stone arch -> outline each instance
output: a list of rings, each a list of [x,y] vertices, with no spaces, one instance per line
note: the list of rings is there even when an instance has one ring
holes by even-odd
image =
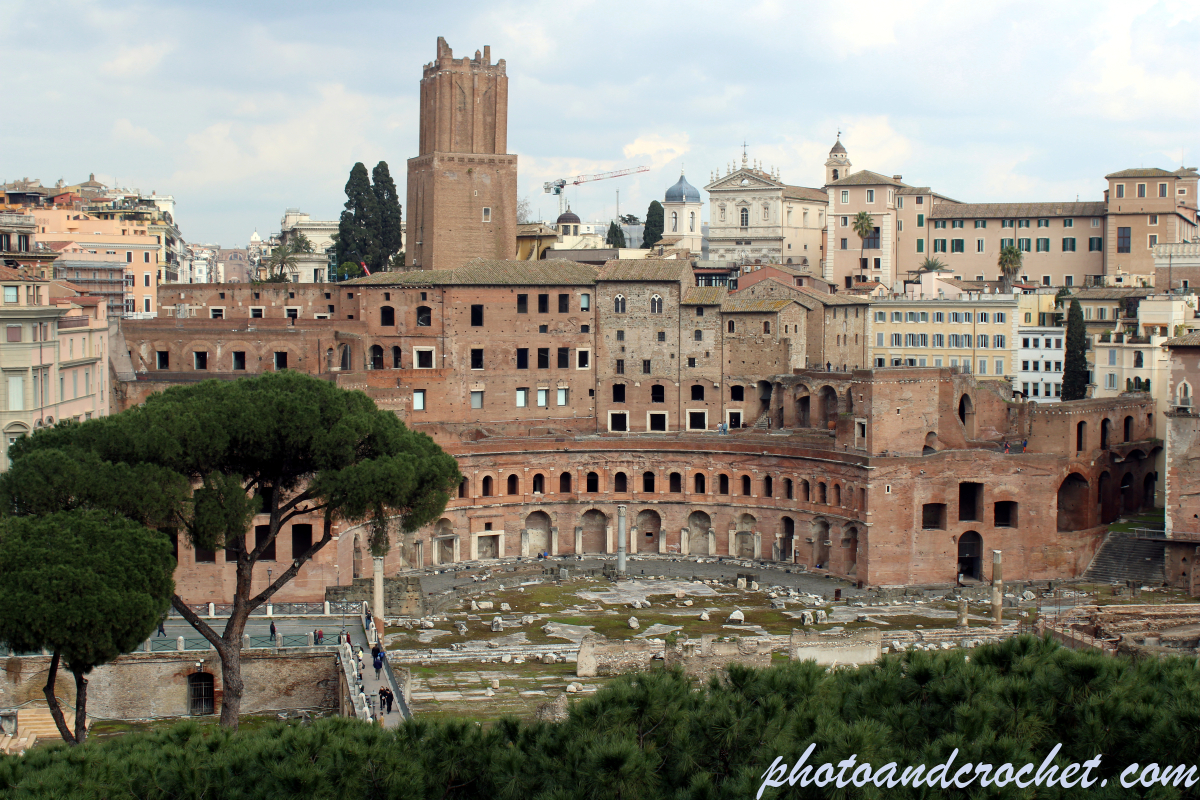
[[[581,537],[581,552],[586,553],[605,553],[607,546],[607,529],[609,524],[607,515],[596,509],[591,509],[581,514],[580,525],[582,530]]]
[[[1076,452],[1084,452],[1087,448],[1087,421],[1079,421],[1076,426]]]
[[[514,473],[509,475],[507,479],[506,493],[509,495],[516,495],[520,494],[519,479],[518,475]]]
[[[983,543],[981,535],[975,531],[968,531],[959,536],[957,544],[958,574],[970,579],[978,581],[983,580],[982,564],[983,556]]]
[[[532,494],[546,494],[545,476],[540,473],[536,473],[532,479]]]
[[[717,494],[726,495],[730,494],[729,476],[726,474],[718,474],[718,483]]]
[[[1155,500],[1157,472],[1148,472],[1145,476],[1143,482],[1143,492],[1142,503],[1143,509],[1153,509],[1157,506]]]
[[[792,478],[784,478],[784,497],[789,500],[794,499],[794,483]]]
[[[489,497],[493,496],[494,479],[489,475],[483,477],[481,483],[481,497]]]
[[[668,491],[671,493],[682,493],[683,489],[683,478],[681,473],[677,472],[670,472],[668,478]]]
[[[801,489],[801,494],[800,499],[804,502],[811,502],[811,487],[809,481],[806,479],[802,479],[800,483]]]
[[[1112,421],[1105,417],[1101,422],[1100,439],[1100,449],[1108,449],[1111,443]]]
[[[1140,505],[1136,484],[1132,472],[1126,472],[1122,477],[1120,484],[1120,513],[1123,515],[1136,513],[1139,509]]]
[[[341,344],[339,347],[340,353],[339,362],[341,371],[350,371],[352,368],[352,363],[351,346],[348,344]]]
[[[587,493],[599,493],[599,477],[597,472],[587,472],[585,487]]]
[[[531,513],[527,516],[524,524],[527,534],[527,556],[534,557],[540,553],[549,552],[551,548],[551,518],[546,512],[538,510]]]
[[[1127,443],[1132,441],[1133,433],[1133,416],[1125,416],[1123,423],[1123,441]]]
[[[645,493],[655,493],[655,475],[653,471],[645,471],[642,476],[642,491]]]
[[[832,505],[841,507],[842,503],[842,492],[840,484],[834,483],[832,486]]]
[[[774,497],[774,481],[771,475],[767,475],[763,477],[763,495],[766,497]]]
[[[613,491],[617,493],[628,493],[628,478],[625,472],[619,471],[614,474]]]
[[[398,346],[392,346],[391,350],[392,360],[392,369],[402,369],[402,349]]]
[[[823,482],[819,482],[817,485],[817,492],[816,503],[823,505],[828,504],[827,493],[827,485]]]
[[[698,554],[709,555],[709,531],[712,527],[711,517],[705,511],[695,510],[688,515],[688,552],[694,555]]]
[[[570,472],[563,471],[559,477],[559,492],[565,494],[571,493],[572,489],[572,476]]]
[[[706,494],[706,476],[702,473],[696,473],[694,476],[694,493],[701,494]]]
[[[811,399],[810,392],[807,386],[802,385],[797,388],[795,396],[796,414],[797,425],[800,427],[811,427]]]
[[[436,563],[441,564],[453,563],[455,559],[454,549],[455,535],[453,523],[450,519],[444,517],[436,523],[433,532],[434,541],[430,543],[435,547]]]
[[[756,417],[762,414],[770,411],[772,390],[773,390],[772,384],[768,381],[763,380],[756,383],[759,400],[759,406],[756,412]]]
[[[846,413],[854,413],[854,403],[853,388],[851,385],[846,392]]]
[[[973,402],[969,394],[964,393],[961,397],[958,406],[958,416],[962,424],[967,438],[975,438],[975,411]]]
[[[836,390],[832,386],[826,385],[821,388],[819,393],[821,412],[821,427],[827,429],[833,429],[836,425],[836,421],[838,417],[838,398]]]
[[[637,551],[657,552],[659,548],[659,539],[662,527],[661,516],[654,510],[647,509],[639,512],[636,518],[636,525],[638,533]]]
[[[929,455],[938,452],[938,447],[939,441],[936,432],[931,431],[926,434],[922,455]]]
[[[1076,472],[1070,472],[1060,485],[1057,495],[1057,530],[1062,531],[1070,531],[1081,530],[1089,527],[1088,510],[1090,506],[1089,498],[1090,488],[1085,477]]]
[[[741,477],[741,494],[744,496],[751,496],[752,492],[752,478],[747,474]]]
[[[810,531],[812,542],[812,566],[816,568],[829,569],[830,525],[825,519],[817,518],[810,523]]]

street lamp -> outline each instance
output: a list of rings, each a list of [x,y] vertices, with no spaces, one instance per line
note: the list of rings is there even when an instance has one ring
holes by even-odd
[[[345,632],[345,602],[343,597],[343,600],[338,602],[341,610],[341,633],[344,638]],[[341,586],[340,581],[340,561],[336,564],[337,576],[337,582],[339,587]]]

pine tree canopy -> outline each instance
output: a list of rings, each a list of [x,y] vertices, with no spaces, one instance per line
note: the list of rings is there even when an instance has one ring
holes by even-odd
[[[664,209],[660,202],[655,200],[650,203],[647,212],[643,235],[642,248],[647,249],[655,245],[662,239],[664,228]]]
[[[1066,401],[1086,398],[1088,384],[1088,367],[1086,356],[1087,337],[1082,309],[1078,300],[1072,300],[1069,309],[1067,323],[1065,357],[1062,390],[1062,399]]]

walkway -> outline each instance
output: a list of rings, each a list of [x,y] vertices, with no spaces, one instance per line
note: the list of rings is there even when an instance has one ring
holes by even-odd
[[[404,722],[404,703],[399,689],[389,678],[387,667],[380,671],[381,679],[375,679],[375,671],[371,664],[371,646],[368,641],[360,618],[353,616],[347,619],[348,624],[347,629],[350,634],[352,646],[356,654],[361,647],[363,655],[362,677],[364,690],[371,705],[372,716],[379,715],[379,689],[386,685],[395,695],[391,713],[384,715],[383,723],[385,728],[397,727]],[[327,638],[332,633],[336,632],[326,631]]]

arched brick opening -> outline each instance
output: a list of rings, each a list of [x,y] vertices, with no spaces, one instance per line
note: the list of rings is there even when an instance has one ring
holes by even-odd
[[[656,511],[647,509],[637,513],[636,524],[639,536],[637,547],[639,551],[657,552],[659,548],[659,538],[661,534],[661,517]]]
[[[968,394],[963,394],[958,405],[958,416],[964,428],[965,434],[967,438],[975,438],[975,413],[973,401]]]
[[[828,385],[821,388],[819,396],[821,401],[821,427],[827,429],[832,429],[836,426],[836,422],[838,415],[838,398],[836,390],[831,386]]]
[[[829,569],[830,537],[830,527],[827,521],[818,518],[812,521],[810,528],[812,543],[812,564],[814,568]]]
[[[699,494],[706,494],[706,476],[702,473],[696,473],[694,477],[694,493]]]
[[[454,563],[454,530],[453,523],[447,518],[442,518],[436,524],[434,530],[434,545],[436,549],[437,563],[442,564]]]
[[[510,474],[507,479],[507,495],[517,495],[520,493],[519,486],[519,477],[515,474]]]
[[[795,522],[792,517],[784,515],[781,519],[781,535],[779,547],[778,560],[791,563],[794,559],[795,553]]]
[[[581,549],[583,553],[601,553],[606,552],[608,519],[604,513],[596,509],[590,509],[582,514],[580,524],[582,529],[581,542]]]
[[[1058,489],[1057,498],[1057,530],[1062,531],[1070,531],[1081,530],[1089,527],[1089,511],[1090,501],[1089,492],[1090,488],[1086,479],[1078,473],[1072,472],[1064,480]]]
[[[982,565],[983,543],[981,535],[975,531],[967,531],[958,538],[957,547],[958,566],[956,571],[964,578],[975,580],[982,580]]]
[[[859,541],[859,533],[857,528],[852,526],[845,531],[842,541],[846,570],[847,575],[853,577],[857,575],[857,564]]]
[[[752,515],[744,512],[738,519],[737,530],[735,537],[735,552],[731,554],[739,558],[754,558],[754,530],[758,520]]]
[[[697,510],[690,513],[688,519],[688,552],[694,555],[698,554],[709,555],[709,530],[712,526],[711,517],[706,512]]]
[[[527,516],[524,524],[528,538],[528,556],[534,557],[539,553],[550,551],[551,535],[551,520],[548,514],[542,511],[534,511]]]

